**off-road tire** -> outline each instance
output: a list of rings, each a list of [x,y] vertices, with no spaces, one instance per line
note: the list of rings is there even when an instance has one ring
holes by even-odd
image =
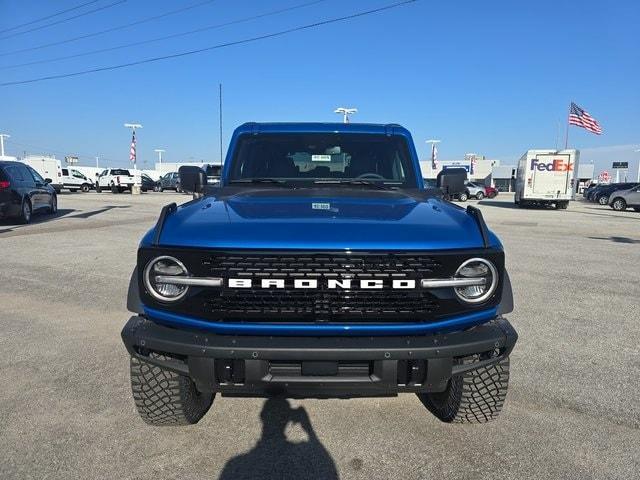
[[[611,204],[611,208],[612,208],[616,211],[623,211],[627,209],[627,205],[624,199],[622,198],[616,198]]]
[[[139,414],[146,423],[156,426],[175,426],[195,424],[207,413],[214,399],[215,394],[199,392],[191,379],[187,377],[155,365],[131,357],[130,364],[131,385],[134,400]],[[170,359],[170,357],[159,354],[151,353],[152,357],[160,359]]]
[[[428,410],[440,420],[447,423],[485,423],[496,419],[502,409],[507,394],[509,375],[509,357],[489,366],[482,367],[452,378],[449,382],[447,389],[443,392],[418,394],[419,398]],[[478,355],[464,359],[463,364],[472,363],[478,361]]]

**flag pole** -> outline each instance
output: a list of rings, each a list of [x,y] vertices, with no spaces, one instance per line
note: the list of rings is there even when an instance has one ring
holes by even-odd
[[[569,129],[570,126],[569,121],[569,116],[571,112],[571,102],[570,102],[568,114],[566,119],[567,125],[566,125],[565,144],[565,151],[568,147],[568,143]]]

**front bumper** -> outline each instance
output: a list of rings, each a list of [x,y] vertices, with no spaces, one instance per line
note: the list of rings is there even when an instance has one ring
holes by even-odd
[[[508,321],[501,317],[466,330],[452,333],[414,336],[357,336],[315,337],[223,335],[166,327],[153,322],[142,316],[132,316],[122,331],[122,338],[130,355],[190,377],[200,391],[218,392],[230,396],[264,396],[283,394],[294,397],[345,397],[394,395],[401,392],[432,392],[443,391],[451,377],[501,360],[510,354],[517,340],[517,334]],[[460,359],[477,354],[475,363],[461,365]],[[158,359],[152,352],[170,354],[173,360]]]

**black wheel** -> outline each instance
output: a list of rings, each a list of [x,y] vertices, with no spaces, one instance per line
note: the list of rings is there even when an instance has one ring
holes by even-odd
[[[618,211],[622,211],[626,210],[627,206],[626,201],[622,198],[617,198],[612,202],[611,206],[614,210]]]
[[[90,191],[90,185],[85,183],[86,184],[82,184],[81,189],[82,192],[86,193]]]
[[[208,411],[214,399],[215,394],[199,392],[191,379],[171,371],[131,357],[130,366],[131,384],[134,401],[140,415],[146,423],[157,426],[188,425],[197,423]],[[171,357],[159,354],[152,353],[151,357],[159,359],[171,359]]]
[[[57,195],[53,195],[51,199],[51,203],[49,209],[49,213],[51,214],[55,214],[58,212]]]
[[[462,202],[466,202],[468,199],[468,194],[465,192],[464,192],[459,195],[459,200]]]
[[[607,205],[609,200],[608,196],[603,195],[599,197],[598,196],[597,202],[601,205]]]
[[[111,193],[116,194],[116,193],[120,193],[119,188],[114,185],[116,184],[112,184],[111,187]]]
[[[19,223],[24,224],[29,224],[31,220],[32,216],[32,206],[30,201],[28,198],[24,198],[22,203],[21,210],[19,217],[18,216]]]
[[[497,363],[477,369],[452,378],[445,392],[417,394],[419,398],[429,411],[435,415],[441,421],[449,423],[485,423],[495,419],[501,411],[507,394],[509,375],[509,359],[508,357]],[[478,362],[478,354],[464,359],[463,364]]]
[[[482,200],[485,196],[486,195],[482,192],[478,192],[475,196],[477,200]]]
[[[102,189],[100,185],[98,184],[100,183],[96,183],[96,191],[97,193],[101,193],[102,191]]]

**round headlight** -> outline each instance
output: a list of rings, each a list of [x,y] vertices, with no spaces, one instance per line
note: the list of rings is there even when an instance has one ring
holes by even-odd
[[[181,299],[187,292],[188,286],[170,282],[172,277],[184,277],[188,276],[188,272],[186,268],[180,261],[173,257],[169,256],[163,256],[155,258],[148,263],[144,271],[143,280],[146,288],[150,295],[161,302],[174,302]]]
[[[463,286],[454,288],[456,295],[463,301],[467,303],[481,303],[488,299],[494,292],[497,286],[498,280],[497,270],[491,262],[485,259],[479,258],[472,258],[462,263],[456,272],[455,279],[476,279],[481,281],[476,285]]]

